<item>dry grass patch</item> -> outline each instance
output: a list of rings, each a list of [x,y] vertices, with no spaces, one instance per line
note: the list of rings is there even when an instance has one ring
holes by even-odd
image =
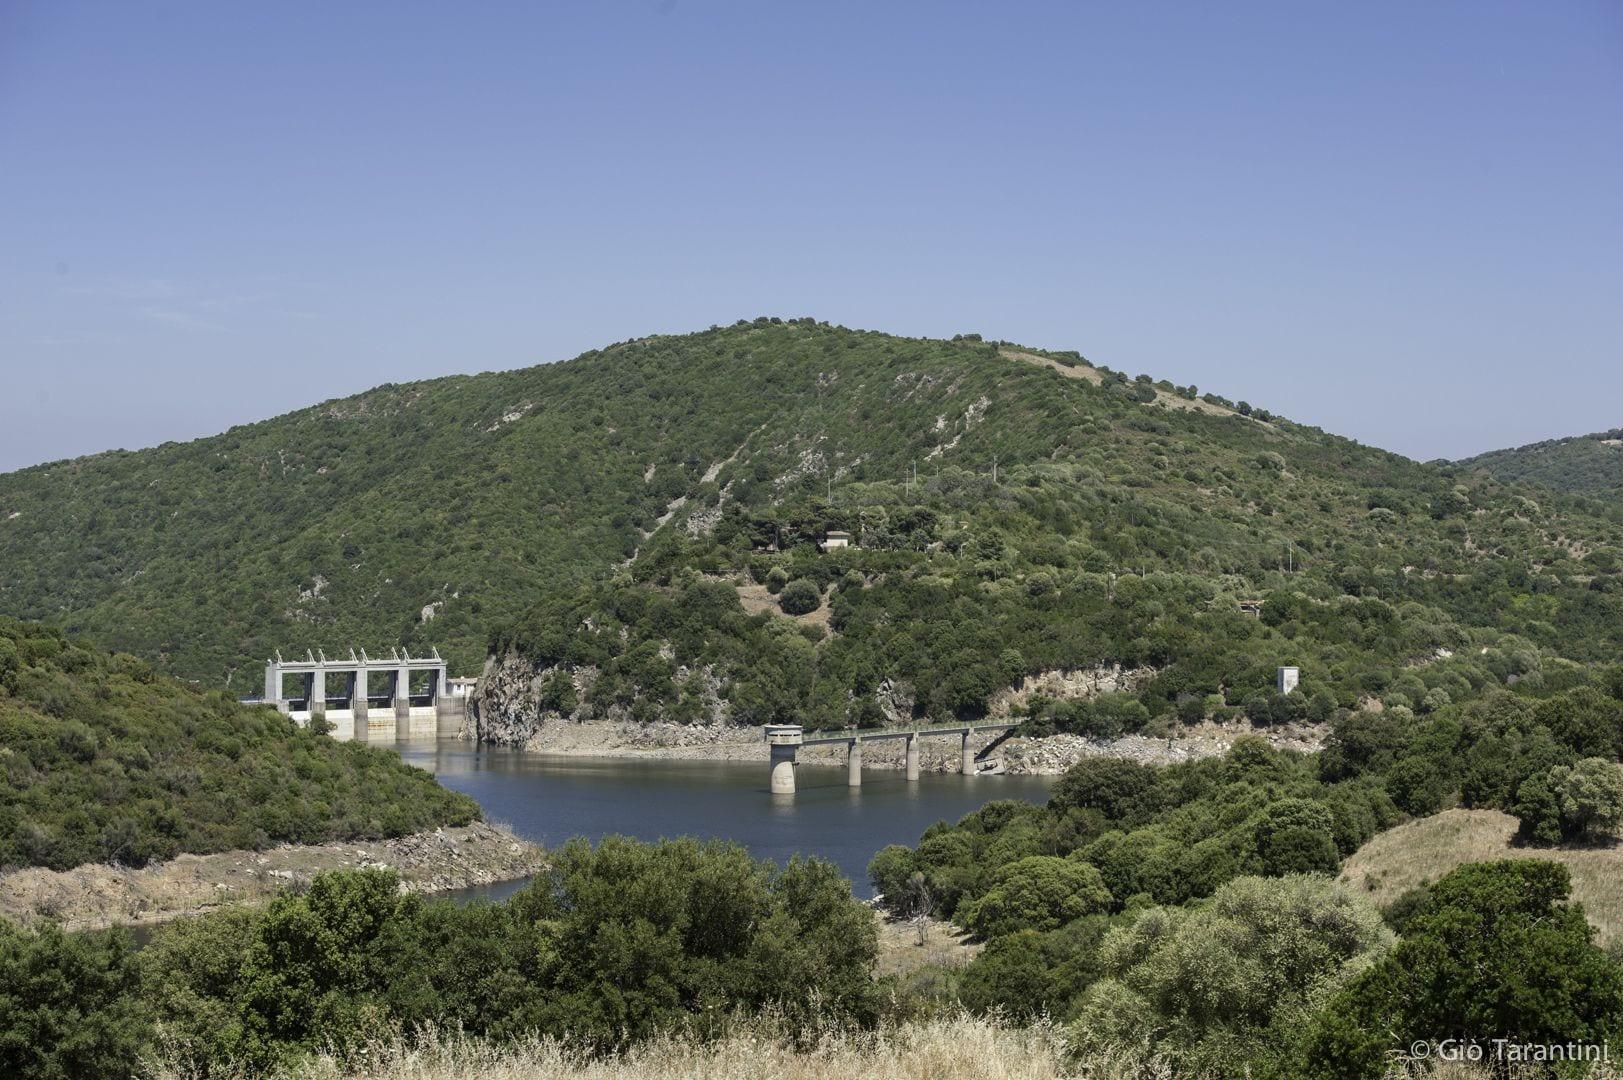
[[[962,1017],[888,1027],[872,1032],[829,1032],[801,1044],[773,1031],[770,1024],[746,1024],[726,1037],[707,1043],[680,1035],[656,1039],[614,1056],[596,1059],[556,1040],[537,1037],[501,1046],[453,1036],[431,1037],[414,1046],[400,1040],[383,1040],[368,1048],[357,1068],[324,1056],[285,1074],[286,1080],[454,1080],[756,1080],[807,1080],[830,1077],[882,1080],[1051,1080],[1080,1075],[1066,1063],[1061,1039],[1051,1027],[1011,1028],[992,1020]],[[187,1074],[159,1069],[159,1080],[179,1080]],[[1141,1075],[1089,1072],[1094,1077]]]
[[[1518,825],[1515,817],[1498,811],[1455,809],[1410,822],[1376,836],[1346,860],[1340,880],[1365,891],[1379,905],[1387,905],[1405,892],[1426,882],[1434,882],[1455,867],[1466,863],[1511,858],[1541,858],[1564,863],[1572,879],[1572,897],[1581,902],[1603,945],[1623,936],[1623,847],[1591,848],[1540,848],[1513,845]]]
[[[831,609],[826,596],[821,599],[819,607],[813,611],[803,615],[789,615],[781,610],[777,598],[764,585],[753,582],[743,582],[734,584],[741,606],[747,615],[756,615],[764,612],[773,614],[781,618],[790,619],[802,625],[816,625],[827,631],[831,620]]]
[[[957,968],[967,965],[984,947],[981,943],[972,941],[967,933],[950,922],[931,918],[925,920],[923,940],[921,944],[918,926],[910,920],[892,919],[876,909],[875,915],[879,930],[879,952],[876,974],[880,976],[896,975],[905,976],[930,966]]]
[[[1103,383],[1104,375],[1099,370],[1085,363],[1070,366],[1051,358],[1019,350],[1005,349],[1000,354],[1007,358],[1047,367],[1066,377],[1090,382],[1096,385]],[[1240,416],[1236,410],[1202,400],[1193,400],[1169,393],[1155,386],[1156,403],[1167,408],[1227,416]]]

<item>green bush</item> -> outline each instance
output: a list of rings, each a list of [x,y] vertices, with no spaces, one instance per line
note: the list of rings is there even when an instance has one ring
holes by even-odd
[[[1106,910],[1112,898],[1095,866],[1052,856],[1029,856],[999,869],[993,876],[991,889],[965,909],[960,919],[973,932],[987,939],[1024,929],[1049,931],[1080,917]]]
[[[861,1025],[875,1021],[880,999],[871,975],[878,947],[873,919],[830,863],[797,859],[781,869],[752,860],[738,845],[682,840],[648,844],[611,836],[595,848],[576,840],[557,851],[551,870],[503,904],[458,905],[400,893],[395,875],[377,870],[319,874],[307,892],[283,894],[262,912],[234,912],[167,927],[140,957],[143,991],[172,1051],[204,1070],[229,1065],[261,1071],[322,1046],[344,1052],[381,1031],[431,1024],[501,1041],[539,1032],[604,1051],[680,1028],[713,1035],[735,1014],[775,1009],[792,1025],[818,1021]]]
[[[129,937],[121,931],[69,935],[50,922],[31,933],[0,919],[0,1076],[49,1080],[75,1080],[82,1077],[132,1077],[140,1074],[140,1055],[152,1035],[148,1012],[136,991],[138,985]]]
[[[787,583],[778,596],[780,608],[788,615],[804,615],[816,610],[821,606],[822,599],[820,590],[815,583],[800,577]]]
[[[1580,909],[1567,905],[1569,881],[1565,866],[1534,860],[1509,860],[1461,866],[1438,880],[1405,923],[1403,938],[1387,956],[1329,1000],[1310,1029],[1304,1051],[1309,1074],[1328,1077],[1377,1077],[1385,1074],[1388,1051],[1406,1050],[1413,1042],[1463,1037],[1486,1045],[1496,1039],[1533,1044],[1600,1043],[1623,1032],[1623,968],[1597,948]]]
[[[1145,912],[1129,925],[1112,930],[1099,950],[1104,977],[1085,992],[1070,1031],[1080,1046],[1096,1049],[1143,1049],[1168,1057],[1181,1075],[1282,1075],[1306,1022],[1326,997],[1391,948],[1393,937],[1371,903],[1323,877],[1295,876],[1277,879],[1241,878],[1222,886],[1206,904],[1191,909],[1159,908]]]

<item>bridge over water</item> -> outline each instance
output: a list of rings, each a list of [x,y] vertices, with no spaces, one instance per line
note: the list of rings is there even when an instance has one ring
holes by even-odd
[[[862,783],[862,746],[865,742],[906,739],[906,779],[915,782],[920,778],[919,740],[924,737],[958,735],[961,739],[960,769],[963,775],[972,776],[978,773],[976,752],[971,748],[970,740],[978,732],[1008,732],[1018,727],[1022,721],[1012,721],[917,726],[910,728],[876,729],[849,729],[837,731],[814,731],[808,735],[800,725],[767,725],[764,735],[770,748],[770,778],[772,794],[794,794],[796,759],[799,748],[804,746],[847,745],[848,786],[857,787]]]

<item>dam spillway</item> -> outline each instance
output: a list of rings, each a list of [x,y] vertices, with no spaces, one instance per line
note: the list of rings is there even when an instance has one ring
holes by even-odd
[[[460,731],[466,718],[466,681],[447,678],[447,664],[434,649],[427,657],[416,657],[395,648],[387,657],[370,657],[363,648],[359,653],[351,649],[347,658],[330,659],[323,653],[307,652],[304,659],[285,660],[280,652],[266,662],[263,697],[245,702],[271,705],[303,726],[315,720],[325,721],[332,736],[343,739],[395,738],[431,738]],[[297,679],[293,693],[288,692],[287,679]]]

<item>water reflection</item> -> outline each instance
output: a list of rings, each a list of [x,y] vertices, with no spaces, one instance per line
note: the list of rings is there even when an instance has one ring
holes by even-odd
[[[795,796],[771,795],[766,762],[696,761],[573,757],[476,747],[457,739],[398,744],[402,759],[435,772],[443,784],[477,798],[489,819],[505,824],[524,837],[552,847],[576,835],[594,840],[616,833],[650,840],[684,835],[735,840],[757,856],[781,863],[796,854],[814,854],[834,861],[852,881],[859,895],[868,895],[866,864],[887,843],[916,843],[923,830],[938,820],[954,821],[990,800],[1009,798],[1046,801],[1051,777],[927,775],[910,784],[899,770],[869,769],[860,788],[848,787],[845,766],[799,765]]]

